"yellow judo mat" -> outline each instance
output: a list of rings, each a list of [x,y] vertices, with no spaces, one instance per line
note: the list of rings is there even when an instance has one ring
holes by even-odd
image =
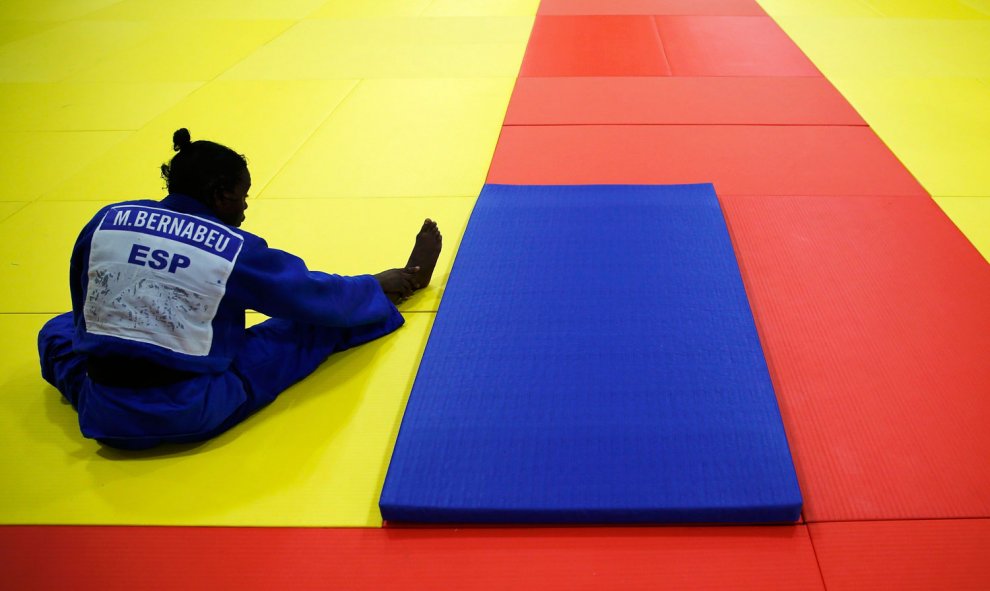
[[[539,0],[172,0],[78,0],[61,2],[16,0],[0,4],[0,249],[0,327],[6,339],[0,362],[0,523],[342,526],[380,526],[377,500],[398,425],[463,228],[485,177]],[[403,264],[424,216],[439,220],[446,244],[431,287],[401,306],[408,324],[393,335],[337,356],[255,416],[224,435],[198,446],[174,446],[136,454],[109,450],[80,436],[74,412],[40,376],[35,341],[38,329],[50,316],[68,309],[68,252],[80,227],[102,203],[164,195],[157,167],[171,157],[171,132],[187,126],[195,139],[214,139],[247,155],[254,180],[244,228],[307,260],[312,268],[346,274],[374,272]],[[854,105],[982,252],[990,259],[990,132],[986,106],[990,90],[990,10],[987,0],[759,0]]]
[[[84,0],[71,2],[6,2],[0,9],[0,147],[4,169],[0,198],[0,328],[6,336],[0,364],[0,523],[316,526],[380,526],[377,501],[399,422],[464,228],[487,172],[538,4],[537,0],[346,0],[222,0],[218,1]],[[407,324],[396,333],[332,358],[254,417],[214,440],[195,446],[168,446],[148,452],[123,454],[81,437],[74,410],[40,377],[35,338],[44,321],[69,308],[68,257],[78,231],[100,206],[113,201],[164,196],[159,166],[172,156],[171,133],[180,126],[189,128],[194,139],[214,139],[246,155],[253,178],[244,228],[305,259],[311,268],[342,274],[372,273],[404,265],[423,218],[437,219],[444,234],[444,248],[430,287],[401,305]]]
[[[990,261],[990,99],[990,0],[757,0],[858,111],[979,250]]]

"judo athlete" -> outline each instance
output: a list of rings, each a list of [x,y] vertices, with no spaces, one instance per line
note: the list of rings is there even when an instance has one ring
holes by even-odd
[[[443,241],[436,224],[429,219],[423,224],[406,267],[371,275],[346,277],[309,270],[300,258],[269,247],[263,239],[237,228],[243,223],[251,180],[244,157],[224,146],[208,141],[192,142],[188,130],[180,129],[172,137],[176,156],[161,168],[169,193],[164,199],[131,201],[103,207],[81,231],[70,258],[72,311],[49,320],[38,335],[42,376],[65,396],[77,411],[82,435],[120,449],[145,449],[164,443],[198,442],[224,432],[275,399],[285,389],[314,371],[331,353],[359,345],[395,331],[405,322],[394,305],[428,284]],[[272,319],[246,330],[245,309],[267,314]]]

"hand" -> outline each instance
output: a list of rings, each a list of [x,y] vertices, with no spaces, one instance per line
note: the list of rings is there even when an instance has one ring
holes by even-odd
[[[419,271],[419,266],[414,267],[407,267],[400,269],[390,269],[377,274],[374,276],[379,283],[383,291],[393,303],[399,303],[410,297],[415,290],[420,289],[416,276]]]

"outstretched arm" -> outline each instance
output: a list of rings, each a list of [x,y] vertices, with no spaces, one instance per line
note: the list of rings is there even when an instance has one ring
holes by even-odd
[[[245,308],[256,310],[269,316],[325,326],[357,326],[381,321],[393,313],[394,307],[378,278],[372,275],[342,276],[309,270],[302,259],[286,252],[268,247],[260,238],[256,243],[245,247],[238,260],[229,281],[228,290]],[[389,281],[403,287],[402,277],[409,273],[386,273],[390,275]]]

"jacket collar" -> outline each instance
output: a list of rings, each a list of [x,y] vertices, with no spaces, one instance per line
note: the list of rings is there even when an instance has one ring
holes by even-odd
[[[175,193],[176,194],[170,194],[160,201],[161,205],[168,209],[182,213],[186,213],[203,217],[222,223],[210,208],[201,202],[187,195]]]

